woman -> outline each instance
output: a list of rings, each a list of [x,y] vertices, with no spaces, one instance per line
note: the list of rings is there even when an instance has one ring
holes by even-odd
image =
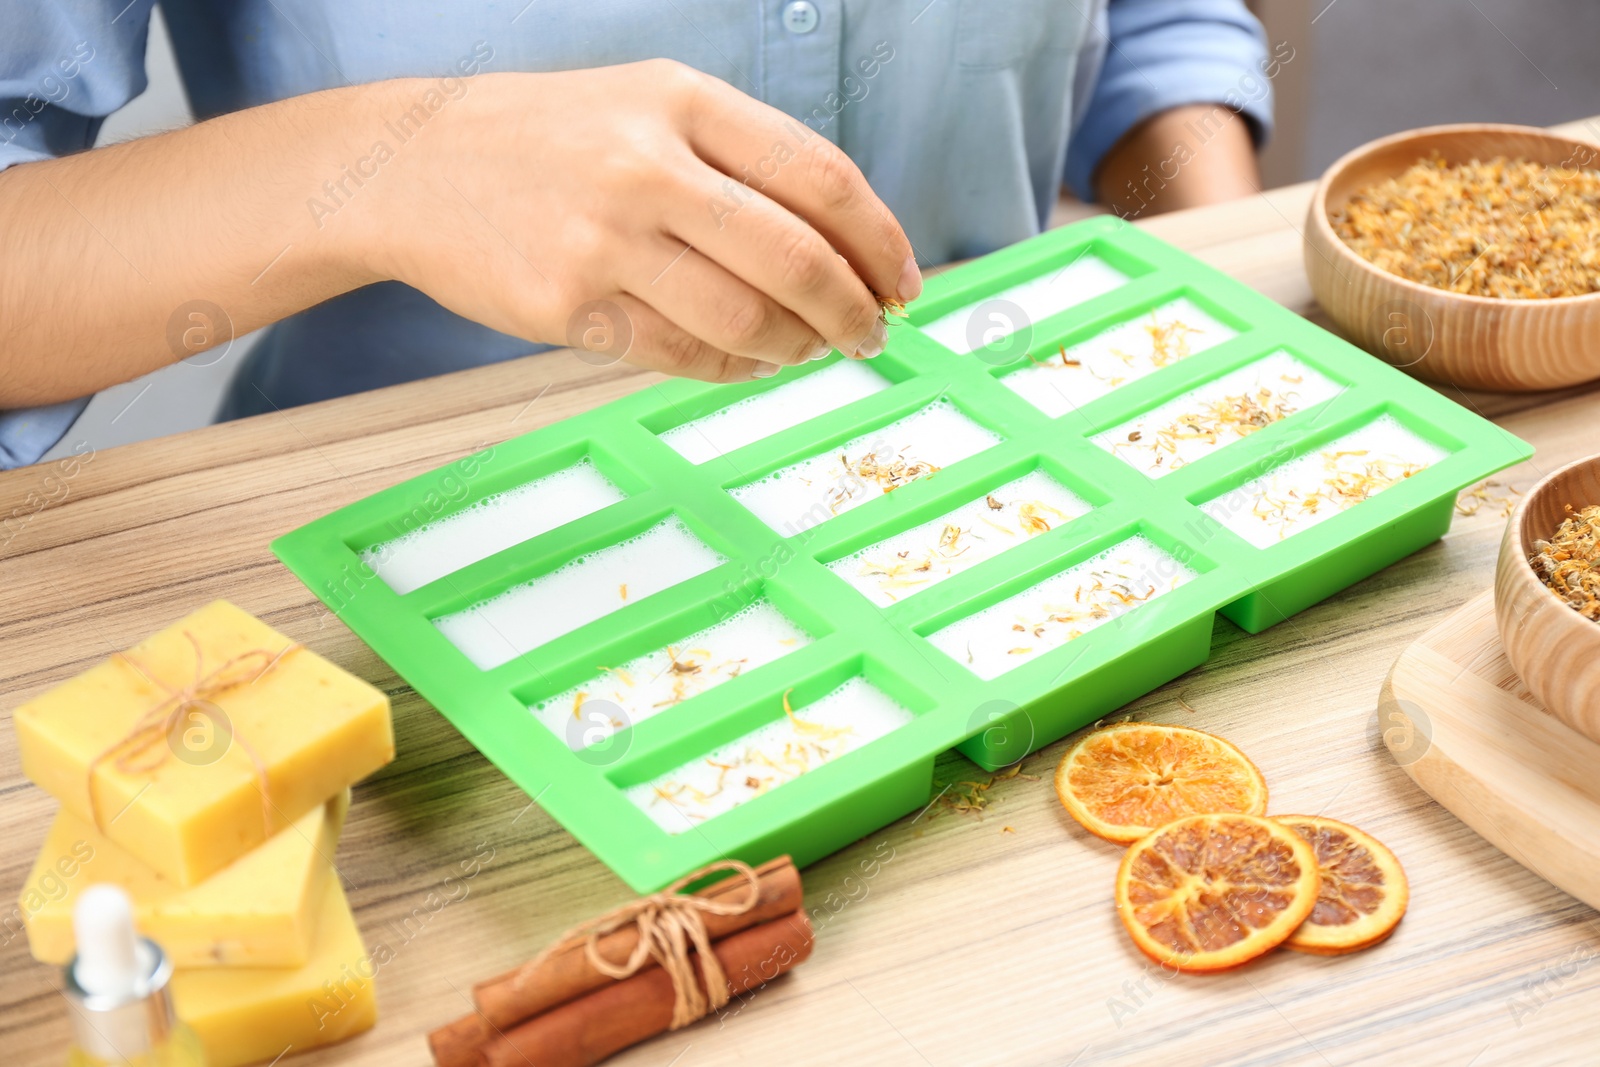
[[[9,31],[0,52],[0,465],[30,464],[63,435],[92,393],[244,332],[271,326],[236,376],[222,416],[252,414],[570,344],[665,372],[722,382],[766,376],[835,348],[869,359],[885,346],[878,302],[912,300],[921,290],[920,266],[981,254],[1039,232],[1063,184],[1126,215],[1242,195],[1256,187],[1253,147],[1270,123],[1270,60],[1259,26],[1237,0],[462,0],[445,8],[415,0],[162,0],[197,126],[88,152],[102,120],[144,89],[143,54],[153,0],[0,0]]]

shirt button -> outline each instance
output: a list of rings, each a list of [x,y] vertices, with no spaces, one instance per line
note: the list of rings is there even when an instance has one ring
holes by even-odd
[[[793,0],[782,9],[783,25],[788,32],[798,35],[810,34],[815,29],[819,20],[818,8],[809,0]]]

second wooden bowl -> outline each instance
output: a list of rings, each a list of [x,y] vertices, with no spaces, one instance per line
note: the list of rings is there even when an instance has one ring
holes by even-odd
[[[1600,741],[1600,622],[1591,621],[1569,606],[1539,579],[1529,562],[1535,540],[1548,539],[1567,515],[1568,504],[1575,510],[1600,503],[1600,456],[1592,456],[1555,471],[1536,484],[1513,510],[1502,543],[1496,569],[1495,594],[1496,621],[1508,659],[1529,689],[1551,713],[1592,740]]]
[[[1600,378],[1600,293],[1565,298],[1512,300],[1459,294],[1409,281],[1379,268],[1352,250],[1334,231],[1331,218],[1355,193],[1400,173],[1436,152],[1451,164],[1501,156],[1588,170],[1600,165],[1600,144],[1515,125],[1470,124],[1431,127],[1397,134],[1362,146],[1333,163],[1315,189],[1305,232],[1304,265],[1317,300],[1346,335],[1368,351],[1423,378],[1476,389],[1522,391],[1557,388]]]

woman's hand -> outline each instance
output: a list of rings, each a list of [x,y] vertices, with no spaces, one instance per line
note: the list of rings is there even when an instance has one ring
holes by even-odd
[[[873,356],[884,347],[876,296],[907,300],[922,286],[906,236],[853,164],[822,135],[714,79],[667,61],[582,71],[389,81],[306,94],[107,148],[12,167],[0,176],[0,409],[55,403],[120,383],[369,283],[390,279],[406,281],[463,315],[528,340],[585,347],[662,371],[720,381],[762,376],[837,346],[851,355]]]
[[[464,316],[526,339],[594,349],[651,369],[714,381],[746,380],[838,350],[850,355],[875,356],[886,342],[877,297],[909,301],[922,290],[909,239],[848,157],[819,133],[719,81],[675,62],[655,60],[615,67],[550,74],[486,74],[467,81],[461,98],[445,103],[326,226],[346,228],[371,274],[410,283]],[[385,84],[388,109],[398,121],[436,82],[405,80]]]

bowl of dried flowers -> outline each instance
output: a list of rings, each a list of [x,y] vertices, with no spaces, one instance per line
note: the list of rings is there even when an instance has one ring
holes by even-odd
[[[1528,491],[1510,515],[1497,564],[1495,588],[1496,620],[1507,657],[1528,689],[1557,717],[1593,740],[1600,741],[1600,454],[1553,471]]]
[[[1431,127],[1389,136],[1356,149],[1332,165],[1315,188],[1305,232],[1305,265],[1315,297],[1345,335],[1375,355],[1426,379],[1480,389],[1522,391],[1556,388],[1600,378],[1600,144],[1522,126],[1474,124]]]

